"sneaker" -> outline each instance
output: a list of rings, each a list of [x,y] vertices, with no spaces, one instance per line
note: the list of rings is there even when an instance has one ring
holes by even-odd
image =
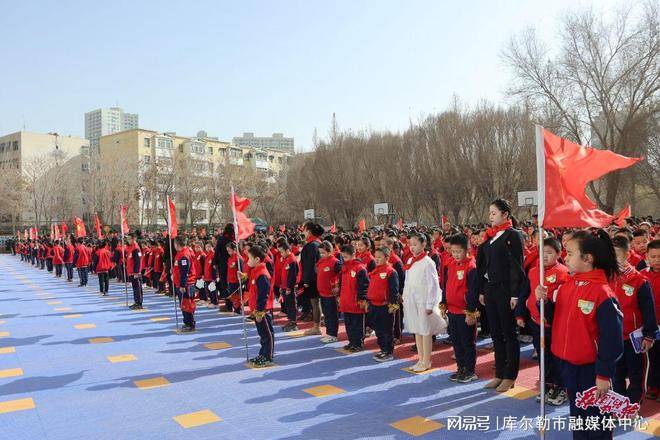
[[[182,333],[189,333],[197,331],[195,330],[197,329],[193,326],[185,326],[179,331]]]
[[[557,393],[554,399],[550,400],[547,402],[555,406],[560,406],[564,404],[568,399],[567,393],[565,389],[561,388]]]
[[[353,347],[350,343],[342,347],[342,350],[349,351],[350,351]]]
[[[363,351],[365,349],[361,346],[355,346],[357,347],[352,347],[348,350],[352,353],[355,353]]]
[[[393,354],[392,353],[388,353],[380,352],[381,356],[377,357],[379,358],[374,357],[374,361],[375,360],[378,362],[386,362],[394,360]]]
[[[551,400],[555,400],[560,390],[559,387],[553,386],[548,390],[546,392],[546,402],[548,402]],[[540,402],[540,397],[539,400]]]
[[[137,309],[141,309],[142,307],[141,305],[135,304],[131,304],[133,305],[129,306],[129,309],[135,310]]]
[[[329,335],[321,339],[321,341],[322,343],[327,344],[337,342],[337,337],[331,336]]]
[[[518,336],[518,340],[519,342],[527,344],[532,342],[533,340],[532,336],[522,334]]]
[[[375,360],[379,360],[384,354],[386,354],[381,351],[380,351],[372,356],[372,358]]]
[[[265,358],[266,357],[260,356],[256,361],[251,364],[256,368],[265,368],[270,366],[273,365],[273,361]]]
[[[463,384],[478,380],[478,376],[472,370],[472,372],[465,370],[464,369],[463,374],[462,374],[458,376],[457,381],[458,383],[462,383]]]
[[[261,355],[257,356],[248,360],[249,363],[254,364],[259,358],[260,360]]]
[[[321,333],[320,329],[317,327],[313,327],[311,328],[306,330],[304,333],[305,336],[318,335],[322,334]]]
[[[458,370],[449,376],[449,380],[453,382],[457,382],[458,378],[463,374],[463,370],[464,369],[460,368]]]

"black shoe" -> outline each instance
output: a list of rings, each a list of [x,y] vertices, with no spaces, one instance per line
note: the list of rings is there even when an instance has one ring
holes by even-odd
[[[181,328],[180,332],[182,333],[186,333],[195,332],[196,328],[193,326],[185,326]]]
[[[264,368],[272,365],[273,364],[272,360],[267,359],[263,356],[258,356],[253,363],[252,361],[251,363],[254,368]]]
[[[464,369],[463,374],[459,375],[456,381],[463,384],[478,380],[478,378],[476,374],[472,371],[473,372],[465,370]]]
[[[351,347],[348,351],[352,352],[350,353],[355,353],[363,351],[365,349],[361,346],[357,346],[355,347]]]
[[[143,305],[136,304],[132,304],[134,305],[129,306],[129,309],[136,310],[144,308],[141,306]]]
[[[342,350],[349,351],[353,348],[351,344],[350,343],[342,347]]]
[[[459,368],[458,370],[449,376],[449,380],[453,382],[457,382],[458,378],[462,376],[463,372],[463,368]]]

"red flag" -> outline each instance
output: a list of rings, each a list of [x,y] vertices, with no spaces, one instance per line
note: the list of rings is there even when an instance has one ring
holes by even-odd
[[[286,226],[284,225],[280,225],[279,229],[280,231],[280,232],[284,233],[286,230]]]
[[[247,217],[243,211],[250,205],[251,201],[246,198],[240,198],[234,193],[232,187],[232,191],[230,201],[231,204],[235,222],[237,229],[237,238],[238,240],[247,238],[254,233],[254,223]]]
[[[59,227],[56,223],[54,226],[55,232],[55,238],[56,240],[60,240],[61,238]]]
[[[50,235],[50,240],[54,240],[54,230],[53,226],[55,225],[51,224]]]
[[[127,212],[128,206],[126,205],[120,205],[120,225],[122,234],[128,234],[130,230],[128,223],[127,216]]]
[[[334,221],[331,227],[330,226],[329,232],[334,233],[336,233],[336,227]]]
[[[178,237],[178,225],[176,215],[176,209],[174,204],[172,200],[171,200],[168,195],[167,199],[168,209],[167,221],[168,227],[168,232],[171,239]]]
[[[403,229],[403,224],[404,226],[403,219],[401,218],[399,218],[397,224],[398,229],[401,230]]]
[[[271,224],[268,228],[268,233],[270,234],[274,233],[274,229],[272,225]]]
[[[251,200],[247,198],[242,198],[233,193],[233,201],[236,211],[243,212],[250,206],[251,202]]]
[[[611,224],[616,217],[598,209],[586,194],[586,188],[589,182],[596,180],[612,171],[629,167],[641,160],[640,158],[630,158],[605,150],[599,150],[586,146],[581,146],[559,137],[537,125],[536,141],[537,153],[538,209],[539,226],[550,227],[605,227]]]
[[[96,213],[94,217],[95,223],[95,227],[98,239],[103,239],[103,236],[101,231],[102,227],[100,221],[97,214]]]
[[[358,224],[358,228],[361,233],[365,231],[366,229],[366,224],[365,219],[360,219],[360,220]]]
[[[65,237],[68,230],[68,228],[65,222],[62,222],[61,228],[63,237],[64,235]]]
[[[631,209],[630,205],[626,205],[618,214],[615,220],[615,224],[619,227],[624,227],[626,219],[631,217],[632,216]]]
[[[74,217],[74,221],[76,233],[76,237],[84,237],[87,235],[85,225],[82,219],[77,217]]]
[[[447,218],[444,214],[442,215],[441,216],[441,225],[444,226],[447,222],[448,224]]]

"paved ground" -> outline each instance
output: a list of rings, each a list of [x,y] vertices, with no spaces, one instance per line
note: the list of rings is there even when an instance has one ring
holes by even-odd
[[[276,334],[276,367],[264,370],[246,369],[241,319],[209,309],[198,310],[198,332],[184,335],[175,333],[172,300],[146,289],[145,312],[133,312],[126,309],[123,284],[111,283],[110,298],[98,296],[95,276],[90,276],[90,286],[84,289],[20,262],[19,258],[4,255],[0,257],[0,438],[13,439],[250,439],[406,439],[411,438],[454,439],[537,438],[537,433],[526,424],[539,413],[535,397],[537,368],[530,359],[531,347],[524,347],[521,377],[516,388],[504,396],[482,390],[483,382],[492,376],[492,353],[480,349],[478,373],[483,380],[467,385],[457,385],[446,380],[454,367],[449,346],[438,345],[433,364],[439,368],[425,375],[414,375],[401,369],[411,364],[409,344],[397,347],[397,361],[385,364],[374,363],[369,352],[347,355],[337,351],[341,343],[323,347],[316,337]],[[650,421],[647,431],[619,431],[616,438],[641,439],[660,435],[660,414],[658,403],[643,408]],[[256,355],[258,340],[254,326],[248,326],[250,356]],[[557,420],[567,414],[567,407],[549,408],[549,415]],[[549,431],[547,439],[571,438],[567,432]],[[518,417],[517,426],[503,428],[507,414]],[[487,431],[468,431],[477,421],[490,427]],[[456,430],[458,420],[462,420],[464,430]],[[367,347],[376,347],[372,339]]]

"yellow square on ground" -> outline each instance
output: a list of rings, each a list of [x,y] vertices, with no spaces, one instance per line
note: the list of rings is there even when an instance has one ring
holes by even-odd
[[[0,338],[5,337],[9,337],[10,335],[10,333],[8,332],[0,332]]]
[[[287,332],[286,335],[287,336],[291,338],[297,338],[304,337],[305,335],[305,330],[299,330],[295,331]]]
[[[211,343],[207,343],[203,346],[209,350],[217,350],[224,349],[232,347],[232,345],[228,343],[224,342],[209,342]]]
[[[171,319],[170,317],[154,317],[149,319],[151,320],[149,321],[158,322],[167,321]]]
[[[117,363],[133,361],[137,360],[137,357],[131,354],[120,354],[122,355],[108,356],[107,355],[107,359],[112,363]]]
[[[331,385],[322,385],[314,387],[311,388],[303,389],[303,391],[315,397],[324,397],[343,393],[347,392],[345,390]]]
[[[109,337],[100,337],[98,338],[94,338],[88,339],[88,342],[92,344],[108,343],[113,342],[115,340]]]
[[[14,353],[16,352],[15,347],[0,347],[0,354],[7,354]]]
[[[62,304],[62,301],[48,301],[47,304],[49,305],[53,305]]]
[[[97,326],[94,324],[78,324],[74,325],[75,330],[76,329],[89,329],[94,328]]]
[[[11,369],[8,369],[0,370],[0,378],[7,378],[11,377],[22,376],[24,373],[22,369],[23,368],[15,368]]]
[[[70,311],[73,309],[69,307],[57,307],[59,308],[55,308],[54,311],[61,312]]]
[[[149,310],[145,308],[141,308],[143,309],[132,309],[131,311],[135,313],[139,313],[146,312]]]
[[[402,420],[389,424],[394,428],[413,436],[418,437],[442,428],[446,425],[420,416],[415,416],[410,418]]]
[[[515,386],[507,391],[502,393],[502,395],[520,400],[524,400],[529,398],[534,397],[538,394],[537,391],[523,387],[519,386]]]
[[[82,314],[69,314],[67,315],[63,315],[63,318],[68,318],[66,319],[74,318],[78,318],[82,317]]]
[[[135,386],[140,389],[144,390],[149,389],[166,386],[171,383],[164,377],[160,376],[161,377],[154,377],[154,378],[138,380],[134,381]]]
[[[173,417],[173,418],[178,424],[184,428],[190,428],[204,425],[208,424],[222,421],[222,419],[213,412],[207,409],[200,411],[181,415]]]
[[[36,406],[32,398],[25,398],[21,399],[6,401],[0,401],[0,414],[31,409],[34,409]]]
[[[637,429],[637,431],[645,434],[650,435],[656,438],[660,437],[660,420],[652,419],[649,418],[644,420],[648,425],[644,427],[647,429]]]

